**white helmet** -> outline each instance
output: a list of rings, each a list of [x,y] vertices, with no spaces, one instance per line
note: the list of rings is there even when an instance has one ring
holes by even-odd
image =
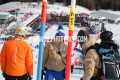
[[[24,26],[20,27],[22,26],[15,28],[15,34],[17,34],[24,37],[28,34],[28,31],[26,26]]]

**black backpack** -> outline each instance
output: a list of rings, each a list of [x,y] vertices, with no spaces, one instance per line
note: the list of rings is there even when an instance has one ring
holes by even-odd
[[[98,70],[98,74],[96,76],[97,80],[100,80],[100,77],[104,75],[105,79],[110,80],[118,80],[119,78],[119,52],[117,48],[116,50],[116,44],[112,42],[101,42],[103,43],[93,45],[89,47],[86,51],[86,52],[85,56],[90,49],[95,49],[96,51],[96,52],[100,58],[100,63],[101,61],[102,66],[99,70],[99,68],[97,68]]]

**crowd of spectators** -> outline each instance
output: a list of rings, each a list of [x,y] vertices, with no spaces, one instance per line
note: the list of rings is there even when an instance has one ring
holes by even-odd
[[[54,14],[50,13],[52,14],[47,15],[47,23],[56,24],[58,24],[62,22],[69,22],[69,14],[63,14],[65,15],[59,14],[61,15],[57,14]],[[86,27],[91,26],[89,24],[90,20],[88,15],[76,14],[75,17],[75,23],[81,23],[81,26],[85,26]]]

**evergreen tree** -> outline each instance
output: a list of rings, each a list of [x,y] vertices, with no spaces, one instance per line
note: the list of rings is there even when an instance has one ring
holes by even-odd
[[[66,0],[66,5],[70,5],[71,4],[71,0]]]
[[[55,0],[51,0],[51,4],[54,4]]]
[[[42,0],[37,0],[38,4],[38,7],[40,5],[40,1]]]
[[[86,0],[83,0],[83,7],[86,7]]]
[[[115,10],[114,4],[114,1],[112,0],[111,3],[111,10],[115,11],[113,10]]]
[[[94,0],[88,0],[88,9],[92,10],[96,9],[95,8]]]
[[[83,0],[80,0],[80,6],[83,6]]]
[[[110,9],[111,1],[112,0],[106,0],[106,9]]]
[[[98,1],[96,1],[95,4],[95,9],[98,10],[100,9],[100,6]]]
[[[115,2],[116,12],[119,8],[119,1],[117,0],[115,0]]]
[[[1,0],[0,2],[0,6],[3,2],[3,0]]]
[[[89,0],[87,0],[86,3],[86,8],[89,8]]]
[[[117,5],[116,0],[114,0],[114,11],[118,10],[117,9]]]
[[[77,3],[80,7],[80,4],[81,0],[77,0]]]
[[[66,0],[62,0],[64,1],[62,2],[66,4]]]
[[[100,8],[103,9],[109,9],[116,10],[120,10],[120,0],[77,0],[76,3],[77,5],[85,7],[89,9],[94,9],[99,10]],[[48,0],[49,3],[54,4],[54,2],[58,2],[61,3],[62,2],[66,4],[66,5],[70,5],[71,4],[71,0]],[[39,5],[39,1],[43,1],[41,0],[16,0],[19,1],[22,3],[23,2],[34,2],[32,1],[37,2],[38,2],[38,6]],[[14,0],[0,0],[0,4],[7,3],[7,2],[16,1]]]
[[[103,10],[105,7],[104,8],[105,3],[104,5],[105,0],[100,0],[100,5],[102,6],[100,6]]]
[[[120,11],[120,7],[119,9],[120,5],[120,1],[118,0],[118,11]]]

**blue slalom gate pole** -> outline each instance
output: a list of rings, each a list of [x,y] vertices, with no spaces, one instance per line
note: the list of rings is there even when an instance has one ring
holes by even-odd
[[[42,9],[41,13],[42,11],[41,16],[41,22],[40,20],[41,24],[40,37],[39,51],[38,60],[37,74],[37,80],[41,80],[42,72],[42,62],[43,58],[44,44],[44,36],[45,30],[46,16],[47,2],[47,0],[43,0],[42,3]]]
[[[41,74],[42,70],[42,66],[43,54],[44,46],[44,42],[43,38],[44,40],[44,35],[45,27],[45,23],[42,23],[41,26],[40,37],[41,39],[39,40],[42,40],[42,41],[40,41],[39,50],[38,61],[37,74],[37,80],[41,80],[41,78],[42,72]]]

